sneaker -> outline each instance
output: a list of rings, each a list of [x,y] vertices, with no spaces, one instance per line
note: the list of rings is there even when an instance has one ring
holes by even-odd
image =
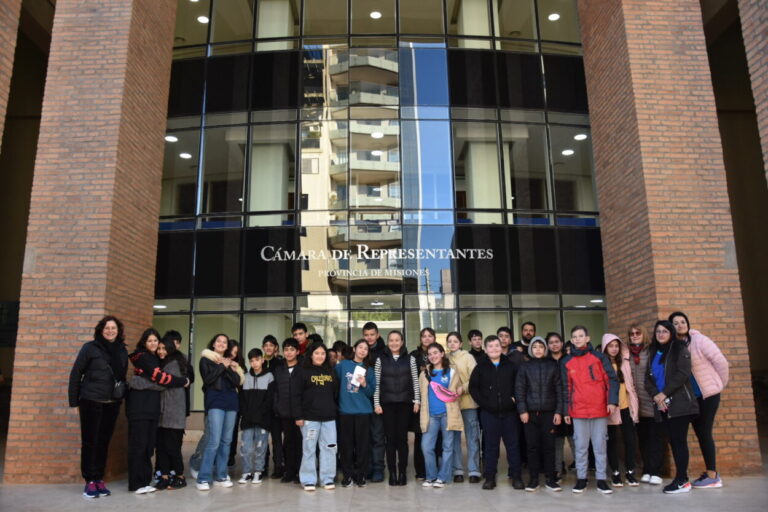
[[[643,483],[649,483],[650,481],[651,475],[646,473],[644,474],[643,474],[640,481]]]
[[[583,493],[587,486],[587,480],[585,479],[578,479],[575,485],[572,490],[572,492],[577,493]]]
[[[199,472],[199,471],[190,466],[189,470],[192,477],[192,478],[196,480],[198,476]]]
[[[197,482],[196,485],[196,489],[202,491],[209,491],[210,489],[210,485],[208,482],[202,481],[204,482]]]
[[[464,476],[462,475],[455,475],[453,479],[454,483],[463,483],[464,481]]]
[[[186,487],[187,485],[186,479],[182,476],[173,476],[170,483],[169,490],[180,489]]]
[[[692,486],[689,481],[683,481],[673,480],[670,484],[664,487],[663,492],[667,494],[685,493],[690,492]]]
[[[705,471],[701,476],[692,483],[692,487],[697,489],[714,488],[722,488],[722,481],[720,477],[719,473],[716,473],[716,477],[714,478],[709,477]]]
[[[625,477],[628,486],[633,487],[639,486],[639,482],[635,479],[633,471],[627,471]]]
[[[556,479],[548,479],[545,484],[546,488],[550,490],[555,492],[559,492],[563,490],[562,489],[558,483]]]
[[[95,482],[91,481],[86,484],[83,492],[83,496],[87,498],[99,498],[100,494],[97,487]]]
[[[335,488],[335,484],[332,482],[330,482],[323,485],[323,486],[325,490],[334,490]]]
[[[145,486],[140,488],[135,491],[134,490],[135,494],[139,495],[151,493],[156,491],[157,490],[155,487],[151,486]]]
[[[491,490],[495,488],[496,487],[496,483],[495,479],[490,478],[486,478],[485,482],[483,483],[482,488],[484,490]]]
[[[662,478],[658,476],[655,475],[650,477],[649,482],[652,485],[661,485],[663,482]]]
[[[359,477],[356,481],[355,483],[358,487],[363,488],[367,486],[367,483],[365,478],[363,477]]]
[[[611,485],[614,487],[623,487],[623,485],[620,474],[618,471],[617,471],[612,474],[611,481]]]
[[[257,471],[253,475],[253,477],[251,481],[252,484],[259,484],[263,482],[263,480],[262,473]]]
[[[353,485],[353,480],[351,477],[347,476],[346,476],[342,479],[341,484],[341,486],[345,488],[347,488]]]
[[[523,490],[525,487],[521,477],[518,475],[511,477],[511,484],[514,489],[519,490]]]
[[[280,482],[283,483],[290,483],[294,481],[294,477],[293,477],[289,475],[285,474],[280,478]]]
[[[529,492],[533,492],[537,491],[539,487],[539,483],[537,479],[533,479],[529,481],[529,482],[525,487],[525,491]]]
[[[609,494],[613,493],[613,491],[608,485],[606,481],[607,480],[597,480],[597,491],[603,494]]]
[[[253,478],[253,474],[249,473],[243,473],[241,478],[239,479],[238,483],[241,484],[247,484],[252,482]]]
[[[476,475],[471,475],[469,478],[469,483],[478,483],[481,481],[481,477]]]
[[[444,488],[446,484],[445,483],[445,482],[439,479],[437,479],[432,483],[432,487],[435,488]]]
[[[99,497],[103,497],[110,496],[112,492],[107,489],[103,480],[100,480],[95,482],[95,484],[99,494]]]
[[[429,480],[424,480],[422,484],[422,487],[427,488],[429,488],[433,486],[433,481]]]
[[[164,478],[160,477],[154,486],[158,491],[165,490],[170,486],[170,482],[171,482],[170,478]]]
[[[576,469],[575,460],[568,465],[567,470],[574,470]]]
[[[227,488],[231,488],[234,484],[233,483],[229,477],[225,477],[227,478],[223,480],[218,480],[214,481],[214,486],[219,487]]]
[[[303,485],[303,490],[309,492],[314,492],[316,489],[315,485]]]

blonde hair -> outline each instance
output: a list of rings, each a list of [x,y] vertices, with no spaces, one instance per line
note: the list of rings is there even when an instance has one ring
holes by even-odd
[[[642,343],[643,347],[649,347],[651,340],[647,330],[642,324],[638,323],[634,323],[629,326],[627,333],[627,339],[631,340],[630,334],[632,330],[637,330],[641,332]]]

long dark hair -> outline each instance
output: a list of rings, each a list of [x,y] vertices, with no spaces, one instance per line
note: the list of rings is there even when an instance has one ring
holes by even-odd
[[[691,325],[688,316],[684,313],[680,311],[675,311],[669,315],[668,320],[672,324],[675,317],[682,317],[685,319],[688,330],[686,334],[686,339],[690,339],[690,333]],[[677,338],[678,337],[676,329],[673,332],[673,337]]]
[[[603,350],[604,354],[612,364],[615,364],[617,377],[619,383],[623,383],[625,379],[621,370],[622,358],[622,342],[618,338],[614,338],[606,344]],[[619,350],[615,357],[610,356],[607,352],[607,349],[610,344],[614,342],[615,340],[618,344]]]
[[[117,342],[124,343],[125,337],[124,328],[124,324],[117,318],[115,316],[107,315],[100,320],[95,327],[94,332],[94,339],[103,342],[108,342],[103,336],[103,331],[106,325],[109,321],[113,321],[117,326],[118,330],[118,334],[115,340]]]
[[[245,361],[243,355],[242,347],[238,341],[233,339],[229,339],[228,344],[228,348],[225,353],[225,357],[229,357],[233,359],[241,368],[245,368]],[[237,355],[234,357],[232,357],[232,352],[235,347],[237,347]]]
[[[182,376],[187,377],[187,360],[183,353],[177,349],[173,338],[166,335],[160,341],[166,351],[166,356],[161,365],[164,367],[171,361],[177,361]]]
[[[447,334],[446,339],[446,347],[447,345],[448,339],[452,336],[457,338],[461,346],[463,346],[463,339],[460,333],[456,331],[452,331]]]
[[[333,369],[330,362],[330,358],[328,356],[328,350],[323,343],[315,343],[308,347],[303,357],[302,367],[307,368],[311,368],[315,366],[312,361],[312,356],[315,351],[322,349],[325,353],[325,358],[323,362],[320,366],[323,370],[333,375]]]
[[[146,343],[148,339],[153,334],[159,342],[162,339],[158,331],[152,327],[150,327],[143,332],[136,346],[136,351],[141,351],[148,352],[146,347]]]
[[[420,330],[419,335],[419,342],[418,349],[420,350],[424,350],[426,353],[426,349],[422,349],[423,345],[421,339],[424,334],[424,333],[428,333],[432,335],[432,337],[436,339],[436,333],[434,329],[430,327],[425,327]],[[428,345],[427,350],[429,347]]]
[[[218,337],[222,336],[226,338],[228,347],[226,352],[228,353],[231,345],[229,336],[223,333],[216,333],[211,339],[207,345],[207,349],[213,351],[215,342]]]
[[[367,344],[366,339],[360,339],[354,343],[353,347],[351,347],[352,351],[352,357],[350,359],[354,360],[355,355],[357,346],[364,342],[368,348],[368,353],[364,359],[363,359],[362,363],[365,368],[371,368],[374,364],[371,359],[371,348]]]
[[[427,354],[431,348],[437,348],[441,352],[442,356],[441,362],[442,370],[444,374],[450,369],[450,361],[447,355],[443,346],[436,342],[432,342],[426,349]],[[434,365],[428,361],[426,369],[428,377],[433,377],[436,375]]]
[[[670,348],[676,341],[676,332],[673,324],[667,320],[658,320],[654,326],[653,335],[651,345],[651,354],[658,350],[662,352],[661,362],[665,360]],[[660,325],[670,332],[670,340],[667,344],[663,345],[658,342],[656,335],[656,330]]]

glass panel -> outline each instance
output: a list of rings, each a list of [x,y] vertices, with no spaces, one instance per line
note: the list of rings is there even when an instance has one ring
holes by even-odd
[[[309,293],[345,293],[348,287],[349,256],[348,251],[348,227],[305,227],[301,229],[299,240],[300,248],[303,258],[299,263],[301,270],[301,291]]]
[[[296,298],[296,309],[300,312],[304,311],[323,310],[343,310],[347,309],[348,299],[346,295],[332,295],[315,293],[313,294],[300,296]]]
[[[493,46],[493,41],[489,39],[473,38],[467,38],[464,37],[460,38],[448,38],[448,48],[460,48],[483,49],[491,49]]]
[[[523,323],[528,322],[532,322],[536,325],[535,334],[543,337],[549,332],[555,332],[562,333],[561,329],[560,316],[558,311],[514,311],[512,314],[512,324],[510,327],[513,333],[513,339],[517,341],[521,339],[521,328]]]
[[[509,297],[506,295],[481,295],[465,294],[460,296],[461,306],[463,308],[478,308],[505,309],[509,308]]]
[[[176,24],[174,40],[174,46],[185,46],[205,43],[207,39],[209,24],[209,20],[210,0],[202,0],[198,2],[191,3],[186,0],[179,0],[176,17]]]
[[[235,43],[213,44],[210,47],[210,56],[245,54],[250,53],[252,48],[252,42],[248,41],[248,42]]]
[[[353,47],[386,48],[397,48],[397,37],[375,37],[365,36],[363,37],[359,36],[350,38],[350,46]]]
[[[385,106],[397,106],[399,101],[398,54],[397,50],[356,48],[349,51],[349,106],[356,106],[380,105]]]
[[[348,204],[348,121],[330,121],[328,122],[306,122],[301,124],[301,193],[299,208],[303,210],[323,210],[346,209]]]
[[[555,294],[515,294],[511,295],[513,307],[518,308],[524,308],[559,307],[559,296]]]
[[[593,161],[589,129],[577,127],[550,126],[551,149],[555,183],[555,208],[560,211],[597,211],[598,207],[594,181]]]
[[[253,215],[247,216],[247,227],[292,226],[296,224],[296,215],[291,213],[283,213],[281,214],[273,214]]]
[[[402,308],[403,299],[402,295],[353,295],[351,298],[351,308],[356,309],[390,310]]]
[[[202,296],[232,296],[240,294],[240,246],[241,230],[212,230],[210,231],[201,231],[197,233],[195,289],[195,295]]]
[[[405,272],[405,288],[407,292],[419,292],[429,294],[451,294],[455,292],[456,278],[456,269],[455,260],[460,256],[453,252],[454,230],[453,226],[426,226],[422,227],[408,226],[403,229],[403,248],[408,251],[407,256],[394,263]]]
[[[550,110],[557,110],[569,112],[577,112],[586,114],[588,110],[588,103],[585,74],[582,57],[577,57],[554,55],[544,55],[544,68],[547,81],[547,105]]]
[[[436,333],[436,341],[444,345],[446,340],[447,334],[458,329],[458,314],[454,311],[441,311],[427,310],[429,311],[405,312],[406,330],[405,335],[409,350],[417,349],[420,343],[419,336],[420,330],[425,327],[430,327],[434,329]]]
[[[254,4],[254,0],[214,0],[213,15],[210,39],[212,43],[219,42],[252,39]]]
[[[463,209],[492,209],[501,207],[497,136],[495,124],[483,123],[454,122],[453,142],[455,179],[456,185],[456,207]]]
[[[373,294],[402,293],[402,260],[398,258],[396,253],[388,250],[397,250],[402,248],[403,240],[402,227],[398,224],[391,224],[384,214],[379,222],[371,218],[365,223],[358,223],[349,228],[351,258],[349,262],[350,276],[350,287],[354,293]]]
[[[533,0],[492,0],[492,5],[496,14],[494,18],[494,30],[496,37],[532,39],[536,39],[536,34],[535,9],[533,4]]]
[[[181,336],[181,342],[179,349],[184,355],[188,357],[190,350],[190,315],[161,315],[155,314],[153,318],[153,327],[163,335],[170,330],[176,330]]]
[[[509,242],[511,290],[517,292],[539,293],[546,292],[558,292],[557,267],[555,237],[555,230],[551,228],[527,227],[515,227],[509,229]]]
[[[362,208],[399,208],[401,203],[400,170],[399,125],[397,121],[382,120],[350,121],[351,145],[349,164],[351,173],[350,206]]]
[[[205,106],[206,112],[228,112],[246,110],[248,99],[248,78],[251,55],[235,55],[231,56],[213,57],[208,59]]]
[[[531,41],[505,40],[497,40],[494,47],[498,50],[520,53],[538,53],[539,44]]]
[[[454,216],[453,211],[433,211],[426,210],[424,211],[407,211],[403,213],[403,222],[406,224],[442,225],[446,224],[451,225],[454,223]]]
[[[264,123],[286,121],[295,121],[297,118],[297,111],[293,108],[288,110],[277,110],[257,111],[251,113],[251,122],[256,123]]]
[[[515,213],[509,212],[507,215],[507,223],[517,225],[536,225],[541,226],[553,224],[552,215],[548,214],[528,213],[529,212]]]
[[[357,34],[387,34],[396,32],[396,13],[395,0],[354,0],[351,2],[352,26],[352,33]]]
[[[223,333],[233,339],[240,340],[240,315],[236,314],[221,315],[217,314],[210,315],[206,314],[201,314],[194,317],[194,330],[193,347],[192,352],[194,356],[191,362],[196,370],[199,368],[200,355],[202,350],[206,349],[213,336]],[[198,377],[192,385],[193,390],[192,397],[192,409],[196,411],[203,411],[204,407],[204,398],[202,390],[203,379]]]
[[[540,210],[551,209],[551,193],[550,174],[548,170],[548,164],[545,126],[539,125],[528,125],[502,124],[502,155],[506,188],[506,208]]]
[[[295,319],[299,322],[302,322],[306,324],[310,333],[317,333],[322,337],[327,347],[331,345],[338,340],[348,341],[348,335],[347,331],[348,323],[348,312],[344,311],[329,311],[325,312],[319,311],[304,311]]]
[[[204,86],[204,73],[205,59],[185,59],[183,60],[176,60],[172,63],[168,107],[168,117],[193,116],[193,120],[199,125],[199,115],[202,111],[202,102]]]
[[[562,278],[562,293],[579,294],[604,294],[605,290],[604,281],[601,241],[599,229],[589,228],[563,228],[558,230],[560,270]]]
[[[555,54],[568,55],[583,56],[583,50],[581,44],[566,44],[547,42],[542,42],[541,47],[542,53],[547,54]]]
[[[448,19],[448,34],[453,35],[490,36],[489,9],[488,0],[446,0],[446,7]],[[471,42],[467,41],[468,45],[465,47],[471,47]]]
[[[193,270],[193,258],[194,238],[192,232],[160,232],[158,240],[155,287],[155,297],[183,297],[190,296]],[[162,310],[168,309],[166,305]]]
[[[293,228],[246,229],[244,242],[245,246],[244,259],[247,263],[244,267],[244,294],[255,296],[288,296],[296,293],[296,266],[299,264],[288,256],[298,248],[297,235],[297,230]]]
[[[455,309],[457,306],[456,295],[454,294],[421,293],[417,295],[405,295],[405,308],[410,309]]]
[[[349,51],[345,46],[324,45],[318,44],[316,45],[305,45],[303,55],[303,76],[302,81],[303,107],[319,109],[319,115],[310,117],[319,120],[336,117],[333,113],[348,106],[349,102]],[[330,109],[326,115],[322,113],[324,108]]]
[[[500,115],[502,121],[519,122],[525,123],[529,122],[536,123],[544,123],[545,121],[544,113],[540,111],[518,110],[502,109]]]
[[[472,224],[503,224],[504,222],[502,213],[498,212],[472,211],[458,211],[456,215],[457,217],[457,223]]]
[[[400,7],[399,11],[400,19],[400,32],[414,34],[444,34],[443,13],[443,0],[421,0],[417,2],[410,0],[400,0]]]
[[[219,297],[221,298],[216,298],[194,299],[194,311],[239,311],[241,306],[241,302],[240,298],[233,298]]]
[[[230,127],[228,128],[214,128],[205,130],[204,139],[203,183],[202,198],[202,213],[242,211],[243,182],[247,134],[247,129],[243,127]]]
[[[538,55],[506,52],[497,53],[499,105],[503,108],[521,108],[544,109],[544,90],[540,59]]]
[[[507,260],[506,227],[500,226],[456,226],[456,249],[474,249],[473,258],[457,260],[459,289],[461,293],[478,294],[495,294],[508,293],[509,289],[508,277],[509,269]]]
[[[593,215],[583,214],[575,214],[571,215],[557,215],[557,226],[598,227],[599,227],[599,217],[597,214]]]
[[[605,308],[606,306],[605,296],[601,294],[575,295],[564,294],[562,297],[563,303],[563,307],[590,308]]]
[[[244,326],[244,330],[243,337],[244,345],[243,349],[245,358],[247,363],[247,354],[250,349],[262,347],[262,341],[266,335],[271,335],[275,337],[282,346],[282,341],[291,336],[290,329],[292,325],[293,316],[293,312],[281,312],[279,313],[247,314],[243,316]]]
[[[461,322],[461,330],[464,335],[465,340],[465,344],[464,348],[468,350],[469,346],[466,339],[470,330],[475,329],[480,331],[483,337],[496,333],[496,330],[500,327],[509,325],[509,313],[505,311],[462,311],[460,316]]]
[[[412,42],[410,47],[401,47],[399,52],[400,58],[400,101],[403,106],[449,106],[447,53],[446,49],[417,48]],[[418,111],[410,117],[436,117],[431,111],[425,116]],[[438,117],[446,118],[448,114],[444,113]]]
[[[494,58],[495,52],[478,50],[462,50],[450,49],[448,53],[448,63],[451,106],[493,107],[497,106]]]
[[[293,297],[245,297],[244,308],[246,310],[293,310]]]
[[[341,211],[332,211],[328,212],[320,211],[310,211],[301,213],[301,226],[346,226],[348,223],[348,216],[347,212]]]
[[[538,0],[539,25],[541,33],[541,39],[548,40],[572,42],[576,43],[580,42],[579,22],[577,8],[577,3],[573,0]]]
[[[599,347],[601,342],[602,335],[607,331],[607,312],[602,309],[597,311],[563,311],[565,332],[564,333],[565,339],[570,339],[570,329],[577,325],[581,325],[587,327],[591,341],[592,347]]]
[[[247,122],[248,116],[248,112],[239,112],[235,113],[206,114],[204,120],[206,127],[209,127],[238,124],[243,124]]]
[[[277,51],[275,52],[261,52],[253,55],[254,76],[251,94],[251,106],[252,110],[273,109],[294,109],[298,107],[299,97],[298,85],[299,81],[299,51]]]
[[[404,325],[402,313],[398,312],[376,311],[353,311],[351,314],[350,328],[351,332],[351,340],[356,340],[362,338],[362,328],[364,324],[370,321],[377,324],[380,336],[386,341],[387,333],[392,330],[398,330],[402,331]]]
[[[157,313],[180,312],[187,312],[191,311],[191,300],[188,298],[184,298],[180,299],[156,299],[152,309]],[[189,294],[187,291],[185,295]]]
[[[249,185],[248,204],[248,211],[264,211],[289,210],[295,208],[295,196],[296,176],[295,172],[296,138],[296,124],[275,124],[273,125],[260,125],[252,127],[251,165]],[[273,225],[280,225],[282,219],[280,215],[274,215],[272,219],[261,217],[257,220],[262,224],[271,220]]]
[[[261,39],[299,36],[300,0],[258,0],[255,37]],[[286,42],[258,42],[256,51],[277,50]]]
[[[323,35],[344,34],[348,34],[347,25],[347,0],[304,0],[304,35]]]
[[[179,215],[194,215],[196,210],[197,180],[199,157],[199,130],[168,133],[165,137],[165,150],[164,154],[160,216]]]
[[[450,123],[446,121],[402,121],[403,181],[404,207],[418,209],[453,209],[453,190]]]

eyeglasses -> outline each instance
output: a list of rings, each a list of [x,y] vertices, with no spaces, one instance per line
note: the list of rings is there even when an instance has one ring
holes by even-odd
[[[642,334],[640,331],[631,331],[630,334],[632,336],[638,336]]]
[[[656,330],[655,333],[658,337],[658,335],[670,334],[669,331],[665,330]]]

